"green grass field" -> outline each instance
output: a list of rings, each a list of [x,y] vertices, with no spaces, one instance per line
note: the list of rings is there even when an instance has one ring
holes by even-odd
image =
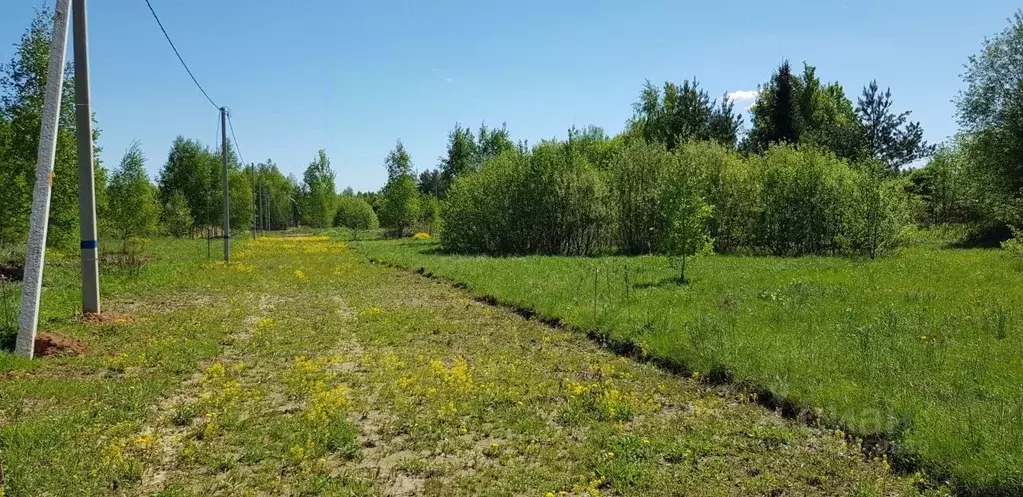
[[[374,259],[440,276],[466,285],[472,293],[495,298],[635,347],[641,353],[701,375],[731,375],[751,391],[763,389],[808,409],[821,419],[862,435],[881,435],[898,443],[893,449],[899,460],[925,468],[932,475],[952,475],[965,493],[1023,493],[1023,312],[1023,273],[999,250],[951,249],[925,235],[892,256],[871,262],[822,257],[795,258],[712,256],[700,258],[691,267],[691,284],[679,286],[664,257],[517,257],[501,258],[443,255],[429,242],[369,242],[357,244],[357,250]]]
[[[23,359],[0,352],[0,496],[117,495],[199,496],[214,495],[437,495],[774,495],[946,495],[921,475],[893,473],[884,459],[864,460],[860,448],[841,433],[788,420],[752,402],[735,388],[709,385],[613,354],[577,332],[552,327],[476,301],[470,294],[408,272],[371,264],[342,244],[321,236],[237,239],[232,265],[206,261],[205,242],[158,240],[151,246],[155,258],[136,277],[124,270],[103,269],[105,308],[120,315],[97,324],[83,323],[77,313],[77,254],[50,253],[45,279],[43,331],[70,335],[87,343],[84,356]],[[424,246],[381,245],[380,249],[415,251]]]

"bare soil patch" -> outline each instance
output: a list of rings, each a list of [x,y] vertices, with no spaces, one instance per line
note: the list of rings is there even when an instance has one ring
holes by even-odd
[[[87,313],[82,316],[82,321],[88,324],[98,325],[121,324],[132,323],[136,321],[136,319],[130,315],[109,311],[98,313]]]
[[[84,342],[75,338],[57,333],[46,332],[38,334],[35,340],[35,355],[40,357],[61,356],[78,356],[84,354],[86,346]]]

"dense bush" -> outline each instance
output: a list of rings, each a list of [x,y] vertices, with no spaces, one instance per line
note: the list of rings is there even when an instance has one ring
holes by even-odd
[[[185,196],[180,192],[176,191],[171,195],[170,199],[162,209],[161,221],[168,235],[176,237],[183,237],[189,234],[194,224]]]
[[[926,166],[910,171],[906,190],[915,195],[921,200],[915,212],[916,221],[923,225],[931,225],[968,222],[976,218],[971,205],[973,201],[970,190],[971,184],[966,154],[962,147],[953,145],[940,147]]]
[[[670,154],[662,144],[649,144],[641,140],[632,140],[615,155],[611,162],[609,181],[612,199],[617,216],[617,245],[623,253],[632,254],[653,253],[662,251],[663,235],[667,228],[667,221],[659,203],[659,198],[673,161]]]
[[[428,194],[421,194],[420,199],[419,228],[429,235],[431,235],[436,232],[439,226],[440,218],[440,202],[435,196]]]
[[[851,211],[847,217],[847,227],[849,234],[850,249],[856,253],[873,258],[894,248],[912,222],[910,197],[905,193],[905,185],[903,181],[886,175],[882,168],[884,164],[874,163],[872,168],[868,165],[857,173]]]
[[[685,283],[687,262],[689,258],[710,249],[712,245],[708,230],[708,223],[713,211],[712,207],[706,203],[704,196],[706,182],[702,169],[703,164],[684,154],[674,154],[673,166],[669,175],[670,181],[665,182],[658,203],[661,207],[667,222],[667,229],[664,234],[664,249],[669,256],[672,264],[680,273],[680,282]]]
[[[607,200],[608,195],[602,173],[568,142],[543,142],[531,151],[507,151],[485,163],[478,171],[459,177],[452,186],[442,210],[442,243],[445,249],[458,252],[565,254],[576,255],[592,254],[608,248],[609,234],[613,225]]]
[[[389,229],[392,235],[400,237],[405,236],[406,231],[415,227],[420,218],[420,195],[413,178],[410,174],[401,174],[390,179],[383,189],[378,208],[381,225]]]
[[[751,167],[755,168],[759,177],[759,220],[754,226],[753,242],[756,248],[777,255],[830,254],[842,252],[848,247],[845,222],[854,198],[856,173],[844,162],[829,154],[811,149],[798,151],[790,147],[774,146],[763,155],[751,158]]]
[[[705,201],[714,208],[708,226],[716,250],[725,253],[753,246],[756,225],[759,221],[760,203],[761,198],[757,170],[737,154],[714,142],[691,142],[677,152],[683,162],[693,165],[689,168],[699,174]]]
[[[337,212],[335,216],[333,225],[336,227],[343,227],[351,229],[375,229],[379,227],[379,222],[376,214],[370,205],[364,200],[360,198],[352,196],[340,196],[337,202]]]
[[[699,252],[709,240],[718,252],[766,253],[793,256],[812,254],[855,254],[874,257],[894,247],[910,219],[910,206],[903,181],[868,163],[850,164],[828,152],[808,147],[773,146],[764,154],[745,158],[713,142],[691,142],[671,152],[663,146],[634,139],[609,149],[606,167],[595,167],[573,142],[544,142],[529,151],[510,151],[483,164],[478,171],[461,176],[452,187],[442,212],[442,244],[447,251],[501,254],[527,253],[581,255],[617,250],[627,254],[666,253],[689,256]]]

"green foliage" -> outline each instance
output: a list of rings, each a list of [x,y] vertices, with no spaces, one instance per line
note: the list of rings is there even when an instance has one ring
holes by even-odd
[[[1023,224],[1023,75],[1023,12],[1018,10],[1009,21],[1010,25],[994,38],[985,40],[980,54],[969,57],[963,79],[967,86],[956,99],[959,122],[967,137],[964,142],[975,187],[974,192],[986,222],[991,225]]]
[[[477,170],[485,162],[515,148],[509,137],[509,132],[504,124],[500,129],[488,128],[485,124],[481,124],[478,135],[474,136],[471,130],[456,123],[455,127],[450,133],[446,155],[442,157],[439,166],[437,176],[420,177],[420,190],[424,193],[429,193],[443,199],[458,176]]]
[[[161,221],[168,234],[175,237],[182,237],[188,235],[194,225],[194,221],[191,216],[186,197],[180,192],[172,192],[170,199],[164,206],[162,212]]]
[[[174,195],[181,194],[185,199],[194,227],[204,226],[211,227],[221,227],[223,215],[223,157],[219,150],[212,150],[197,141],[178,136],[172,144],[167,161],[162,168],[158,180],[159,201],[161,205],[168,205]],[[237,156],[228,143],[227,155],[228,179],[228,197],[230,205],[230,223],[233,230],[248,229],[252,226],[255,206],[253,195],[251,169],[243,170],[237,161]],[[183,219],[178,215],[177,220]]]
[[[786,59],[772,78],[771,91],[767,94],[772,97],[767,106],[770,112],[772,126],[767,129],[767,139],[769,143],[797,143],[799,139],[796,120],[798,110],[796,106],[800,101],[800,95],[794,95],[795,91],[790,65]]]
[[[851,160],[862,158],[862,132],[851,103],[838,83],[823,85],[816,76],[815,68],[805,63],[802,75],[798,76],[792,74],[789,64],[786,60],[772,76],[769,82],[761,88],[757,100],[752,108],[752,128],[743,145],[747,152],[764,153],[772,144],[808,145],[828,150],[840,157]]]
[[[160,213],[160,205],[157,198],[157,189],[150,181],[144,168],[145,160],[138,142],[133,142],[126,152],[120,164],[111,177],[109,188],[109,208],[108,217],[105,223],[124,244],[127,250],[129,239],[149,237],[155,234]]]
[[[847,166],[832,155],[815,150],[798,151],[790,146],[771,147],[764,156],[750,159],[760,170],[760,222],[753,237],[754,242],[758,247],[776,255],[800,255],[816,253],[837,253],[844,247],[841,241],[843,218],[852,200],[852,173]]]
[[[876,160],[881,161],[890,172],[897,172],[904,166],[934,153],[935,147],[923,140],[923,131],[918,121],[906,123],[911,112],[907,111],[897,115],[892,112],[891,91],[887,89],[881,94],[876,79],[863,89],[862,97],[858,101],[856,111],[862,123],[866,148]]]
[[[625,254],[677,253],[680,265],[689,257],[703,251],[710,239],[719,252],[773,253],[778,255],[845,254],[879,255],[894,247],[907,223],[910,207],[900,181],[876,176],[868,165],[848,163],[827,152],[809,146],[799,151],[790,146],[772,146],[765,155],[745,158],[712,141],[689,142],[670,152],[665,145],[636,139],[615,142],[604,137],[577,140],[572,133],[568,142],[543,142],[528,152],[510,152],[484,164],[482,169],[457,180],[442,210],[442,245],[447,251],[504,254],[590,254],[617,250]],[[592,161],[606,161],[606,165],[595,167]]]
[[[256,222],[261,230],[282,230],[298,225],[301,218],[296,200],[301,197],[301,190],[295,179],[291,176],[285,177],[271,159],[255,166]]]
[[[687,283],[686,272],[687,262],[690,257],[709,251],[712,243],[708,233],[708,221],[712,213],[712,208],[705,201],[702,195],[704,191],[701,164],[688,154],[676,154],[672,170],[670,171],[671,181],[666,182],[659,203],[662,207],[667,226],[664,243],[665,252],[670,258],[671,262],[680,272],[679,282]]]
[[[27,237],[32,193],[34,182],[42,111],[49,58],[49,44],[52,27],[52,12],[44,9],[38,12],[21,39],[10,62],[0,67],[0,186],[0,239],[20,241]],[[48,245],[64,247],[75,246],[79,236],[78,187],[74,79],[70,67],[66,68],[58,122],[57,139],[47,241]],[[104,210],[106,175],[102,165],[96,160],[95,179],[98,212]],[[94,145],[99,133],[94,133]]]
[[[907,191],[919,197],[922,209],[917,216],[917,221],[923,224],[943,224],[967,222],[975,218],[973,203],[976,198],[971,193],[972,182],[969,173],[968,158],[963,148],[957,144],[941,146],[925,167],[914,169],[908,175]]]
[[[439,228],[440,220],[440,201],[435,196],[423,193],[420,197],[420,217],[419,221],[421,228],[431,235],[435,233]]]
[[[229,174],[230,225],[232,230],[247,230],[252,228],[253,224],[255,205],[251,174],[238,170],[231,170]]]
[[[713,207],[712,215],[708,221],[709,229],[716,250],[723,253],[733,252],[744,248],[749,249],[755,245],[755,229],[759,223],[761,192],[758,171],[739,155],[717,144],[709,142],[691,142],[679,151],[680,160],[695,166],[694,174],[699,174],[701,179],[702,194],[708,204]]]
[[[389,180],[396,178],[403,175],[410,175],[413,173],[412,168],[412,162],[408,152],[399,138],[394,149],[390,151],[385,159],[385,165]]]
[[[442,238],[445,249],[460,252],[572,254],[589,254],[605,249],[606,235],[611,232],[610,211],[605,201],[608,194],[600,171],[586,159],[585,148],[576,148],[575,142],[546,141],[527,151],[509,150],[486,162],[478,172],[462,176],[453,186],[442,209]]]
[[[494,128],[488,128],[484,122],[480,127],[477,137],[476,152],[476,160],[477,164],[481,164],[501,154],[512,150],[515,148],[510,139],[510,135],[505,123],[500,129]]]
[[[635,114],[628,126],[648,142],[664,144],[668,150],[673,150],[690,140],[705,140],[712,139],[732,148],[736,145],[738,131],[741,127],[742,117],[733,113],[732,103],[724,96],[720,106],[713,102],[705,91],[699,88],[699,83],[686,80],[680,85],[670,82],[665,83],[662,92],[648,80],[641,92],[639,101],[633,104]]]
[[[379,211],[380,223],[383,227],[390,228],[398,236],[404,236],[407,230],[415,226],[419,219],[420,211],[420,196],[414,180],[411,175],[404,174],[390,180],[383,188]]]
[[[454,130],[449,134],[447,152],[445,157],[441,159],[440,167],[440,177],[441,185],[440,192],[441,196],[445,196],[457,177],[463,174],[474,170],[478,166],[477,159],[478,153],[476,141],[469,127],[463,128],[460,124],[456,124]]]
[[[624,253],[631,254],[656,253],[662,250],[663,233],[667,230],[667,223],[659,203],[661,190],[668,177],[672,164],[672,158],[663,144],[651,144],[641,140],[632,140],[620,150],[611,161],[610,174],[610,188],[617,219],[617,235],[616,243]]]
[[[1023,268],[1023,231],[1013,226],[1009,226],[1013,237],[1001,243],[1001,247],[1015,262],[1018,268]]]
[[[720,144],[733,149],[737,147],[739,140],[739,136],[743,127],[743,118],[741,114],[737,114],[734,110],[734,104],[728,97],[726,92],[722,97],[719,105],[713,109],[708,124],[708,131],[710,139]]]
[[[158,180],[160,202],[165,205],[170,202],[172,196],[179,193],[185,197],[192,218],[196,227],[215,225],[220,217],[222,207],[220,201],[222,194],[215,186],[221,184],[219,179],[223,161],[212,151],[197,141],[178,136],[171,145],[167,160],[161,170]]]
[[[13,167],[14,163],[11,157],[12,152],[10,145],[13,140],[10,121],[5,114],[0,113],[0,184],[5,185],[0,190],[0,240],[13,241],[19,241],[24,237],[28,224],[27,202],[30,197],[30,193],[26,175],[23,170]]]
[[[904,180],[890,178],[885,173],[889,171],[887,164],[876,163],[875,167],[871,168],[869,163],[864,165],[865,170],[860,172],[856,177],[854,201],[852,205],[849,240],[853,251],[873,259],[880,255],[893,249],[911,224],[911,211]]]
[[[439,196],[443,187],[443,183],[439,169],[429,169],[420,173],[417,182],[417,187],[422,194],[427,195]]]
[[[334,220],[334,227],[343,227],[355,230],[366,230],[377,229],[379,225],[378,219],[376,214],[370,205],[364,200],[354,196],[344,195],[338,198],[338,204],[337,213]]]
[[[336,212],[335,174],[330,166],[330,161],[323,149],[318,151],[317,159],[310,163],[305,171],[301,188],[302,221],[312,227],[322,228],[331,226]]]

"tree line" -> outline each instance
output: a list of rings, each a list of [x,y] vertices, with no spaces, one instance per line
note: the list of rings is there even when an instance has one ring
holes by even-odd
[[[785,60],[760,89],[752,107],[749,131],[727,95],[715,101],[696,81],[645,83],[624,130],[613,138],[597,127],[569,130],[567,139],[513,144],[506,128],[491,131],[483,125],[477,137],[459,125],[450,133],[447,154],[435,169],[420,174],[420,189],[441,197],[442,247],[452,252],[589,255],[608,253],[672,255],[683,278],[688,257],[707,251],[774,255],[851,254],[875,257],[893,248],[912,219],[913,202],[906,192],[905,166],[933,154],[934,147],[924,142],[921,125],[908,120],[910,112],[894,113],[891,92],[870,81],[854,106],[838,83],[820,83],[814,67],[806,63],[801,74],[795,76]]]
[[[805,62],[799,72],[784,60],[760,86],[747,123],[727,95],[715,100],[695,81],[645,83],[623,131],[612,137],[595,127],[569,130],[567,139],[514,143],[506,126],[473,129],[456,124],[436,166],[415,174],[410,154],[400,139],[383,160],[388,182],[377,192],[336,191],[336,177],[325,150],[317,153],[300,178],[284,174],[272,160],[242,165],[229,143],[227,153],[232,227],[277,230],[300,225],[364,230],[385,227],[394,235],[441,231],[443,247],[454,252],[588,254],[607,252],[693,254],[705,251],[784,254],[858,254],[876,256],[895,246],[910,222],[928,225],[955,223],[968,225],[975,237],[1003,237],[1023,223],[1023,68],[1023,14],[1017,12],[1002,33],[984,42],[981,52],[966,61],[965,87],[955,99],[960,133],[939,148],[925,142],[921,125],[910,120],[911,112],[895,112],[891,91],[872,80],[865,84],[853,103],[840,83],[820,81],[815,67]],[[121,239],[165,233],[177,236],[202,236],[220,225],[222,177],[220,150],[180,136],[172,144],[155,183],[149,180],[140,148],[133,144],[112,172],[96,159],[97,206],[102,231]],[[51,14],[42,10],[26,30],[11,61],[0,68],[0,245],[25,241],[46,72]],[[60,116],[49,245],[72,246],[78,232],[73,71],[69,63]]]
[[[955,99],[960,132],[952,141],[937,147],[924,141],[922,125],[910,120],[911,112],[896,112],[891,91],[873,80],[865,84],[854,104],[838,82],[823,83],[809,63],[797,74],[785,60],[758,89],[748,129],[727,96],[715,101],[694,81],[644,85],[624,131],[610,138],[598,128],[571,129],[567,140],[546,140],[533,147],[512,144],[505,128],[501,130],[502,147],[486,147],[458,124],[450,134],[447,154],[436,168],[420,175],[421,188],[442,198],[442,246],[455,252],[578,254],[608,253],[665,253],[677,256],[682,267],[687,257],[706,250],[787,255],[818,254],[858,254],[874,258],[896,246],[910,225],[962,224],[970,236],[1000,241],[1023,225],[1023,27],[1023,13],[1017,12],[998,36],[985,41],[981,52],[966,61],[965,88]]]
[[[147,159],[138,143],[133,143],[111,171],[102,163],[98,145],[99,125],[94,133],[97,211],[101,235],[119,240],[125,247],[130,239],[165,234],[176,236],[218,236],[222,220],[223,165],[220,149],[180,136],[173,141],[154,184],[146,172]],[[23,245],[27,238],[49,52],[52,12],[45,9],[38,12],[18,43],[11,61],[0,66],[0,185],[0,247]],[[330,227],[338,224],[359,229],[377,228],[376,214],[363,197],[349,191],[336,194],[335,176],[325,151],[319,151],[300,179],[284,174],[271,159],[257,164],[241,164],[230,142],[227,146],[230,221],[233,228],[279,230],[297,226]],[[70,62],[65,70],[54,173],[48,245],[65,248],[76,247],[79,231],[74,69]]]
[[[967,241],[985,243],[998,242],[1023,226],[1023,11],[1018,11],[1008,20],[1009,25],[995,37],[984,40],[980,52],[968,58],[962,78],[965,86],[954,99],[960,130],[954,138],[941,146],[927,166],[909,173],[910,189],[921,201],[918,214],[922,222],[934,225],[960,223],[971,227]]]

